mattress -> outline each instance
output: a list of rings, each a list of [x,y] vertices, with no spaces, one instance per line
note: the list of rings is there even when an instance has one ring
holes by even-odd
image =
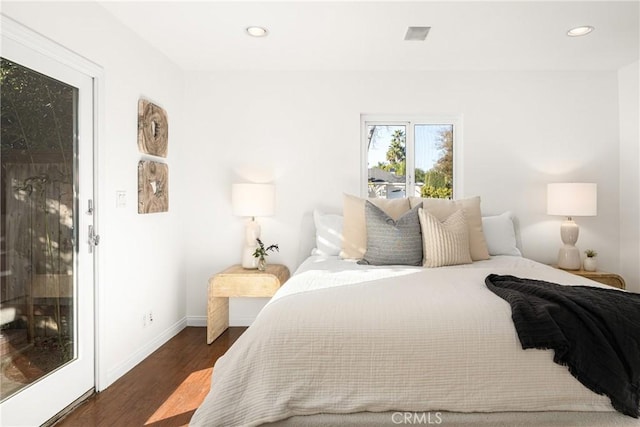
[[[210,392],[191,420],[192,426],[252,426],[285,420],[291,417],[328,414],[387,413],[430,413],[434,411],[465,413],[564,411],[614,412],[607,397],[593,393],[577,381],[566,368],[555,364],[551,350],[522,350],[512,321],[509,304],[489,291],[483,283],[489,273],[508,274],[570,285],[606,286],[521,257],[497,257],[467,265],[436,268],[397,266],[365,266],[333,257],[309,257],[262,310],[253,324],[215,365]]]

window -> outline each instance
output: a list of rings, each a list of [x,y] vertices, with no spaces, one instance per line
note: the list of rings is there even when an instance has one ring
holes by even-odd
[[[460,151],[460,119],[456,117],[426,117],[398,119],[379,116],[362,116],[363,171],[362,175],[367,187],[362,189],[368,197],[395,198],[410,196],[444,198],[451,199],[459,190],[455,171],[459,167],[457,159]]]

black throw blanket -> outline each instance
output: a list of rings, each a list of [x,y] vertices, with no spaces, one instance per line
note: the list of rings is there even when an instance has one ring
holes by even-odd
[[[596,393],[608,396],[614,408],[618,411],[635,418],[640,417],[640,294],[627,293],[616,290],[584,286],[565,286],[544,281],[519,278],[514,276],[490,274],[485,280],[487,287],[511,305],[513,321],[523,348],[554,349],[554,362],[567,366],[572,375],[588,388]]]

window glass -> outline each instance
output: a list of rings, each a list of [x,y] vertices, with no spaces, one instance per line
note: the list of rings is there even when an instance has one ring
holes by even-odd
[[[452,199],[454,194],[454,161],[456,119],[446,120],[431,120],[427,118],[416,120],[399,121],[379,119],[379,117],[363,117],[363,138],[367,185],[367,197],[398,198],[411,196]]]
[[[444,198],[451,199],[453,194],[453,124],[419,124],[414,126],[415,132],[415,187],[421,197]]]
[[[406,125],[367,125],[368,138],[367,149],[368,191],[369,197],[396,198],[406,197]]]

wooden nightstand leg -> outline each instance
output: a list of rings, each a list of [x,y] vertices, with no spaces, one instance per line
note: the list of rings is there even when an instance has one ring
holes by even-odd
[[[229,324],[229,302],[228,298],[222,297],[211,297],[210,295],[208,303],[207,330],[207,344],[210,344],[228,328]]]

